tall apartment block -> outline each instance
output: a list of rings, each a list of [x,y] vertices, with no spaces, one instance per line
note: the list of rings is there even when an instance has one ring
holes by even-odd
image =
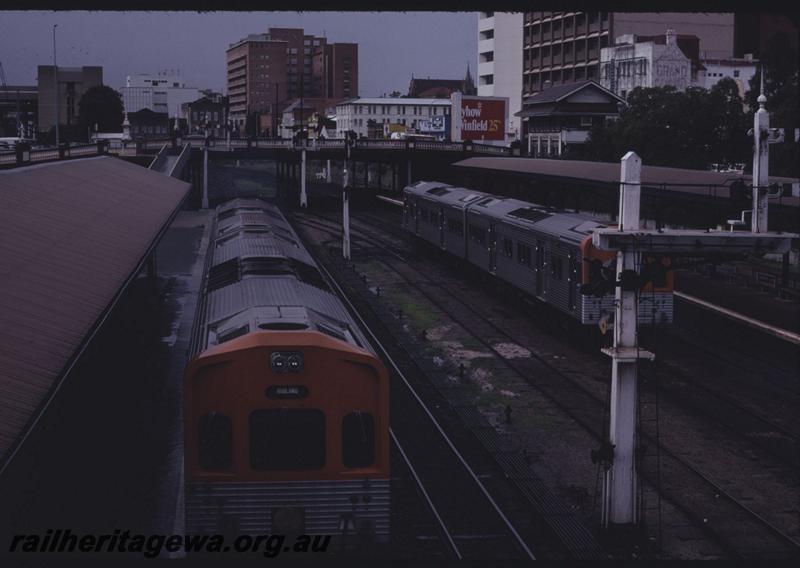
[[[266,34],[253,34],[231,45],[227,51],[228,92],[230,104],[230,117],[238,131],[244,133],[248,115],[258,116],[258,132],[277,133],[278,119],[283,109],[293,100],[302,97],[317,98],[358,96],[358,55],[357,44],[328,44],[326,38],[307,35],[300,28],[270,28]]]
[[[702,58],[723,58],[732,56],[734,49],[734,15],[729,13],[656,13],[576,12],[526,12],[523,17],[523,96],[531,95],[548,87],[589,79],[597,81],[599,77],[601,49],[615,44],[616,37],[628,34],[655,36],[664,34],[667,29],[673,29],[680,34],[692,34],[698,37],[703,50]]]
[[[478,81],[477,94],[481,96],[500,96],[509,98],[509,138],[518,139],[521,132],[521,120],[515,114],[521,110],[523,45],[523,14],[519,12],[515,13],[497,12],[480,12],[478,22]]]

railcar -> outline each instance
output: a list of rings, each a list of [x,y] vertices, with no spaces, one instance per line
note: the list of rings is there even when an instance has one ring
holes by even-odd
[[[403,226],[421,239],[465,261],[566,314],[584,325],[597,324],[609,320],[614,311],[615,253],[598,250],[592,243],[592,232],[607,225],[586,215],[562,211],[511,198],[501,197],[433,181],[420,181],[404,188]],[[639,322],[643,324],[673,322],[673,281],[668,259],[645,257],[642,273],[649,276],[641,288]]]
[[[388,541],[390,504],[388,374],[338,298],[330,291],[316,264],[278,208],[258,199],[235,199],[216,208],[191,350],[193,356],[184,374],[185,485],[186,533],[239,535],[300,534],[349,539],[347,546],[367,539],[374,543]]]

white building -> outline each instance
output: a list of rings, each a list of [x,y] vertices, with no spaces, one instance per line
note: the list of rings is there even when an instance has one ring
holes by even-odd
[[[181,117],[181,104],[196,101],[201,95],[197,88],[186,87],[178,71],[173,70],[161,72],[155,75],[149,74],[138,74],[126,76],[126,86],[119,90],[123,99],[123,104],[126,112],[134,112],[147,108],[155,112],[165,112],[171,117]]]
[[[677,44],[677,36],[673,30],[667,30],[663,44],[651,38],[645,41],[638,41],[637,35],[629,34],[618,37],[615,46],[601,49],[600,66],[600,85],[624,99],[630,91],[637,87],[646,88],[664,86],[672,86],[679,90],[685,90],[697,80],[697,68],[693,69],[693,63]]]
[[[754,60],[746,55],[744,59],[700,59],[704,68],[699,79],[699,86],[709,89],[715,84],[724,78],[730,78],[735,81],[739,89],[740,96],[744,99],[745,94],[749,88],[749,82],[756,73],[758,62]]]
[[[615,45],[601,49],[600,84],[624,99],[636,87],[672,86],[682,91],[690,87],[701,87],[709,89],[724,77],[730,77],[736,81],[742,98],[748,87],[748,81],[756,73],[756,63],[751,59],[700,59],[700,42],[696,35],[677,35],[674,30],[668,30],[664,36],[652,36],[646,37],[630,34],[617,37]]]
[[[408,132],[427,133],[436,134],[435,125],[441,120],[431,120],[435,117],[444,117],[445,125],[442,129],[442,138],[449,132],[449,118],[451,111],[451,99],[396,98],[361,98],[348,100],[336,105],[337,137],[343,138],[346,132],[352,130],[358,135],[366,137],[371,123],[374,130],[380,129],[385,132],[389,124],[399,124],[405,126]]]
[[[509,98],[509,115],[511,119],[508,125],[507,137],[511,140],[519,138],[521,131],[521,118],[516,116],[522,105],[523,28],[523,13],[489,12],[480,12],[478,22],[478,83],[477,90],[479,96],[500,96]]]

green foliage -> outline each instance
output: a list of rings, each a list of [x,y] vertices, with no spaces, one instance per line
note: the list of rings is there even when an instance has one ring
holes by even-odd
[[[604,126],[593,126],[583,154],[584,159],[604,161],[617,161],[629,150],[635,150],[646,164],[695,169],[704,169],[713,163],[729,164],[746,162],[750,154],[746,118],[736,84],[733,80],[723,79],[709,91],[694,87],[682,92],[672,87],[636,88],[628,95],[628,105],[617,120]]]
[[[798,116],[798,52],[792,49],[788,37],[784,34],[777,34],[770,39],[765,53],[761,56],[761,61],[765,68],[765,95],[767,99],[766,108],[770,114],[770,128],[785,128],[785,142],[771,145],[770,150],[770,174],[794,177],[800,176],[800,155],[798,155],[798,145],[794,141],[794,129],[800,127],[800,116]],[[752,125],[754,112],[758,109],[757,97],[760,93],[761,68],[749,82],[749,90],[744,97],[749,107],[748,122]],[[752,170],[752,163],[747,166]]]
[[[87,135],[89,127],[94,132],[96,124],[98,132],[121,132],[124,110],[122,100],[118,92],[108,86],[102,85],[93,87],[84,93],[79,102],[79,126],[82,137]]]

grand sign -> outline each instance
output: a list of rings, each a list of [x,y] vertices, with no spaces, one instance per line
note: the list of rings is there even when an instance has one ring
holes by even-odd
[[[476,141],[504,141],[506,137],[508,114],[508,99],[500,97],[486,97],[464,96],[459,93],[452,97],[454,118],[451,138],[455,141],[467,140]]]

